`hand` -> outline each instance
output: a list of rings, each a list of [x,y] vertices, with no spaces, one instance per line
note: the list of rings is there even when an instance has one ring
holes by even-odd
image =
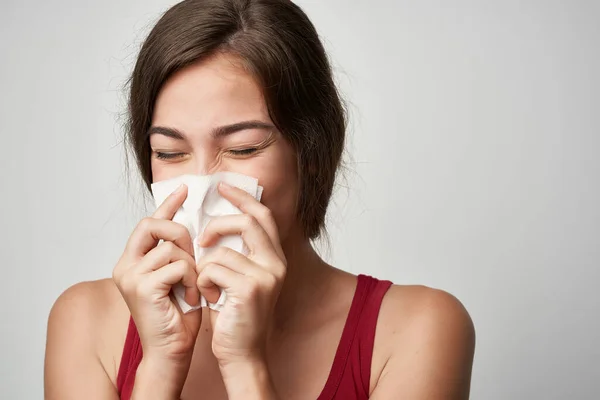
[[[202,312],[193,312],[184,315],[169,296],[172,285],[181,281],[185,287],[185,299],[190,304],[198,304],[199,292],[196,284],[197,276],[193,254],[192,240],[187,229],[183,225],[170,221],[187,197],[187,187],[183,185],[169,196],[151,217],[143,219],[134,230],[129,239],[124,252],[113,271],[113,278],[127,304],[138,330],[144,354],[144,363],[155,362],[165,368],[181,366],[181,373],[185,381],[194,346],[201,322]],[[164,241],[157,246],[160,239]]]
[[[219,296],[219,287],[226,291],[227,299],[221,312],[210,310],[210,318],[213,329],[212,350],[221,367],[233,363],[264,359],[267,333],[270,326],[276,302],[286,274],[286,261],[279,240],[278,230],[269,209],[243,190],[220,183],[218,191],[244,214],[217,217],[210,221],[199,241],[199,246],[208,247],[215,244],[220,237],[228,235],[240,235],[249,251],[248,257],[226,247],[221,247],[202,258],[197,265],[198,278],[197,285],[201,293],[211,302],[215,302]]]

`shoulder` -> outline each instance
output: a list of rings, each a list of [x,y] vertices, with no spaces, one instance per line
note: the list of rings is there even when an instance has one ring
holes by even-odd
[[[442,336],[446,337],[450,334],[457,335],[456,339],[474,339],[474,326],[469,314],[461,302],[453,295],[445,291],[424,286],[414,286],[392,285],[388,291],[382,304],[382,313],[384,318],[389,318],[395,334],[420,334],[427,333],[431,336]]]
[[[102,321],[108,318],[114,313],[118,311],[119,307],[125,304],[111,278],[93,281],[81,282],[74,285],[65,290],[56,300],[51,309],[48,321],[49,325],[67,326],[76,327],[77,330],[100,326]]]
[[[377,390],[385,390],[392,391],[401,386],[393,394],[407,396],[415,399],[428,396],[448,398],[463,398],[460,393],[468,392],[475,345],[475,329],[471,317],[461,302],[454,296],[444,291],[423,286],[412,286],[392,285],[386,294],[381,306],[380,316],[377,327],[380,344],[386,349],[384,353],[385,361],[376,382]]]
[[[92,359],[99,360],[109,377],[116,376],[117,361],[115,357],[116,348],[122,345],[125,337],[128,318],[128,309],[112,279],[104,279],[78,283],[65,290],[57,299],[51,309],[48,320],[46,352],[46,359],[53,362],[57,359],[71,357],[68,353],[72,352],[71,356],[86,357]]]
[[[59,296],[54,304],[53,309],[59,310],[65,307],[79,308],[82,307],[98,305],[115,297],[118,293],[118,289],[111,278],[97,280],[80,282],[69,287]]]

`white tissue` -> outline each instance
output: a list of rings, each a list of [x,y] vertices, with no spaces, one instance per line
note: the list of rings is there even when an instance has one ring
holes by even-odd
[[[188,230],[193,241],[195,262],[198,263],[201,257],[215,248],[222,246],[228,247],[243,254],[247,254],[247,250],[240,235],[226,236],[220,239],[215,246],[208,248],[203,248],[197,245],[196,240],[202,233],[210,220],[214,217],[225,215],[241,214],[241,211],[218,193],[217,186],[221,181],[244,190],[260,201],[263,187],[259,186],[256,178],[230,172],[220,172],[212,175],[181,175],[171,179],[153,183],[151,187],[156,206],[160,206],[168,196],[182,184],[187,185],[188,189],[187,197],[183,204],[174,216],[173,221],[184,225]],[[201,296],[199,306],[190,306],[184,299],[185,287],[180,283],[173,286],[173,294],[184,314],[207,306],[213,310],[220,311],[225,303],[226,297],[225,292],[221,289],[221,295],[216,303],[208,303],[204,296]]]

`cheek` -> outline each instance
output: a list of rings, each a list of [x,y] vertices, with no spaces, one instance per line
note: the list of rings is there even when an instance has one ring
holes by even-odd
[[[153,182],[157,182],[165,180],[172,178],[171,174],[169,174],[167,170],[164,168],[157,167],[157,163],[153,160],[152,159],[151,164],[152,178]]]
[[[269,158],[255,176],[259,178],[259,184],[264,187],[264,190],[261,202],[271,210],[278,227],[282,242],[287,237],[290,230],[296,223],[296,204],[299,187],[296,160],[294,154],[289,152],[283,152]]]
[[[296,223],[296,202],[298,190],[296,181],[294,179],[282,180],[284,181],[274,182],[264,182],[264,194],[261,200],[262,203],[271,210],[279,231],[280,235],[282,241],[286,239],[291,229]]]
[[[193,159],[179,162],[175,163],[166,163],[156,159],[152,157],[151,164],[152,178],[153,182],[157,182],[174,178],[181,175],[188,174],[197,174],[196,167],[194,163]]]

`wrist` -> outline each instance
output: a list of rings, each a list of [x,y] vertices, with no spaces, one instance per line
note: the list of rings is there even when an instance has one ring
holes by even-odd
[[[229,399],[232,400],[242,399],[247,400],[272,400],[276,399],[276,395],[267,366],[266,360],[255,358],[249,358],[247,359],[219,365]]]
[[[134,388],[132,394],[132,399],[179,400],[182,389],[186,379],[189,368],[189,363],[175,363],[164,360],[144,357],[137,368]]]

